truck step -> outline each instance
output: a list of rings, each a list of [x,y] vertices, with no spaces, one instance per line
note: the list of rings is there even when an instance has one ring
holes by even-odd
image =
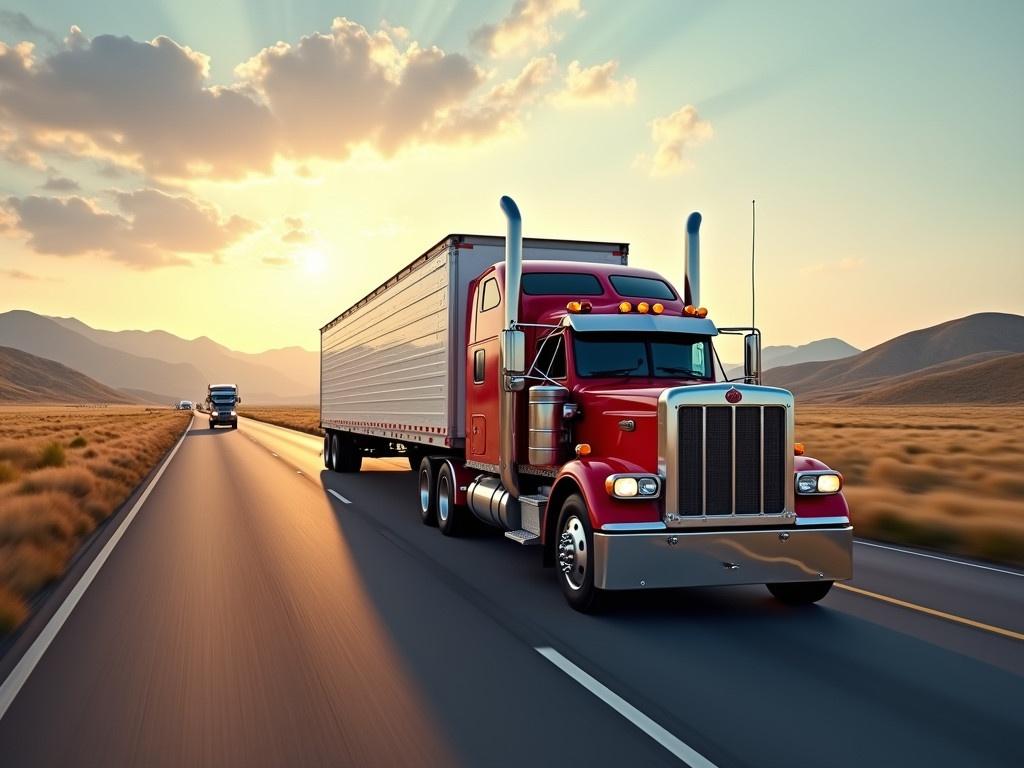
[[[540,538],[536,533],[523,529],[511,530],[505,532],[505,537],[521,545],[540,545]]]

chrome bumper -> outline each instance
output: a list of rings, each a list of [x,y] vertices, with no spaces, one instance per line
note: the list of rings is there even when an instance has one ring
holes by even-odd
[[[594,533],[595,565],[595,587],[608,590],[751,584],[848,579],[852,577],[852,525],[839,528],[793,528],[744,531],[688,532],[670,530],[659,533]]]

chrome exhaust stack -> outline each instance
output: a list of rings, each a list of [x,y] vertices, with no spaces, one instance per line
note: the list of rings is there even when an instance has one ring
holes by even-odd
[[[686,224],[685,276],[684,285],[684,295],[687,285],[689,289],[689,299],[688,303],[696,307],[700,307],[700,254],[699,231],[702,220],[700,212],[694,212],[689,215]]]
[[[502,196],[500,206],[507,219],[505,258],[505,323],[501,338],[500,363],[502,374],[499,409],[500,450],[499,465],[502,484],[514,500],[520,493],[516,463],[517,442],[516,427],[516,393],[525,388],[525,333],[517,328],[521,289],[522,261],[522,218],[516,203],[509,196]]]

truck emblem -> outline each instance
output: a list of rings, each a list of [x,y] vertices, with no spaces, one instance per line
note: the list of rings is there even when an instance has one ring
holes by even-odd
[[[741,392],[734,387],[728,390],[725,394],[725,398],[729,403],[733,404],[737,403],[741,401],[743,396]]]

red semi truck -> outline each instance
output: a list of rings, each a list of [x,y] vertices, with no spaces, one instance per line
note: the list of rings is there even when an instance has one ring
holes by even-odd
[[[764,584],[780,601],[802,605],[824,598],[834,582],[852,576],[852,531],[840,473],[801,453],[794,441],[794,398],[789,391],[760,385],[760,333],[754,328],[717,328],[699,301],[699,213],[690,214],[686,227],[686,277],[682,292],[655,272],[628,266],[627,244],[524,238],[517,204],[505,196],[500,202],[507,219],[506,238],[451,234],[321,329],[321,419],[326,467],[337,472],[359,472],[363,456],[406,456],[418,476],[417,500],[422,521],[455,536],[471,516],[502,529],[515,544],[539,546],[545,564],[556,567],[562,591],[573,608],[594,611],[607,591],[714,585]],[[744,379],[731,382],[716,374],[714,340],[719,333],[744,333]]]

